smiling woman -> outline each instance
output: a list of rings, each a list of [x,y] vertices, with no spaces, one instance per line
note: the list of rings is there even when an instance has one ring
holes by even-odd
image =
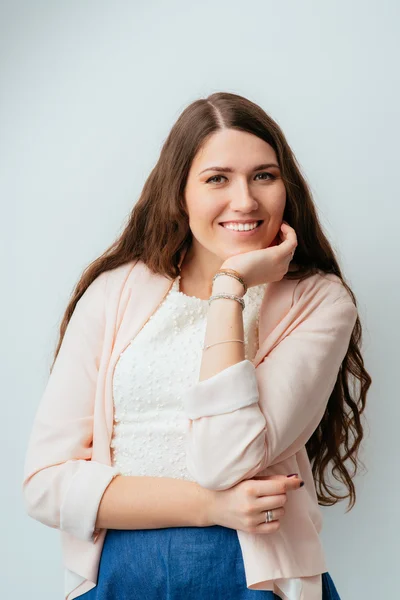
[[[61,531],[65,573],[65,600],[118,600],[122,598],[234,598],[238,600],[339,600],[328,571],[320,538],[322,516],[319,507],[348,497],[354,506],[357,452],[364,434],[360,418],[371,381],[360,352],[361,328],[354,295],[345,281],[331,245],[321,229],[309,189],[280,127],[258,106],[242,96],[220,92],[190,104],[175,123],[119,238],[85,269],[66,308],[50,376],[35,419],[26,457],[23,488],[27,511],[35,519]],[[328,485],[330,468],[347,489],[343,497]],[[345,463],[349,458],[353,468],[349,473]]]
[[[203,281],[205,290],[214,273],[220,268],[223,261],[239,253],[268,247],[278,234],[283,217],[286,201],[286,187],[282,178],[275,151],[271,145],[256,135],[236,128],[225,127],[216,131],[206,139],[192,161],[189,171],[184,192],[190,228],[194,238],[182,269],[182,277],[186,287],[186,292],[190,295],[189,282],[195,280],[198,292],[198,281]],[[196,276],[191,271],[194,267],[196,271]],[[217,171],[219,175],[211,175]]]

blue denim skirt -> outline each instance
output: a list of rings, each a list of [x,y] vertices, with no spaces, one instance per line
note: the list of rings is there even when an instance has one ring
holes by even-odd
[[[78,600],[223,600],[280,600],[280,597],[271,591],[251,590],[246,587],[245,572],[241,549],[236,530],[216,525],[207,527],[184,527],[136,530],[107,530],[99,564],[98,581],[96,587],[80,596]],[[340,600],[333,582],[328,573],[323,573],[322,577],[323,589],[323,600]]]

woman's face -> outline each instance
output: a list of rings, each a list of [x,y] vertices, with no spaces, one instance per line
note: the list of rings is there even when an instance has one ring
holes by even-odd
[[[192,162],[185,189],[185,197],[191,231],[193,235],[193,249],[195,254],[209,252],[217,256],[223,261],[236,254],[264,248],[276,243],[275,238],[282,222],[286,199],[286,190],[282,180],[275,152],[269,144],[252,134],[231,129],[225,129],[212,134]],[[245,221],[256,222],[261,220],[263,222],[252,232],[239,232],[225,227],[230,223]]]

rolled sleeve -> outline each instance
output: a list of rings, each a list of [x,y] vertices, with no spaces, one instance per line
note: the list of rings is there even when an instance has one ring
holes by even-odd
[[[290,328],[290,332],[277,343],[256,368],[249,360],[239,362],[208,379],[198,383],[189,390],[186,399],[185,412],[190,420],[186,441],[186,457],[188,470],[200,485],[209,489],[223,490],[252,477],[269,466],[278,463],[295,454],[306,444],[320,423],[335,385],[340,367],[348,349],[350,339],[357,317],[357,308],[347,296],[335,298],[325,294],[321,303],[312,309],[304,302],[303,314],[296,308],[296,324]]]
[[[98,376],[102,355],[105,327],[105,292],[108,273],[104,272],[90,284],[77,303],[67,326],[59,351],[36,413],[25,458],[24,475],[22,486],[24,502],[28,515],[50,527],[63,530],[83,540],[96,540],[95,524],[100,501],[106,488],[119,471],[112,466],[92,460],[94,413]]]
[[[199,382],[190,388],[185,395],[184,413],[190,419],[197,419],[201,417],[210,416],[231,412],[251,405],[257,403],[259,398],[257,381],[255,372],[255,368],[252,362],[248,360],[244,360],[230,366],[219,373],[205,380]]]
[[[60,510],[60,529],[65,531],[78,538],[87,541],[95,541],[97,534],[95,527],[99,505],[105,491],[115,476],[121,473],[118,469],[93,461],[88,462],[84,461],[72,479],[63,500]]]

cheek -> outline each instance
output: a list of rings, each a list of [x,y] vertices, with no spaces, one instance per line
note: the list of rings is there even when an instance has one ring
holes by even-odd
[[[203,205],[201,208],[198,205],[197,207],[193,206],[189,213],[189,217],[190,223],[192,227],[198,230],[206,230],[218,225],[218,217],[220,213],[216,207],[208,207]]]
[[[277,187],[268,199],[267,205],[271,215],[277,215],[283,212],[286,202],[286,190],[283,184]]]

